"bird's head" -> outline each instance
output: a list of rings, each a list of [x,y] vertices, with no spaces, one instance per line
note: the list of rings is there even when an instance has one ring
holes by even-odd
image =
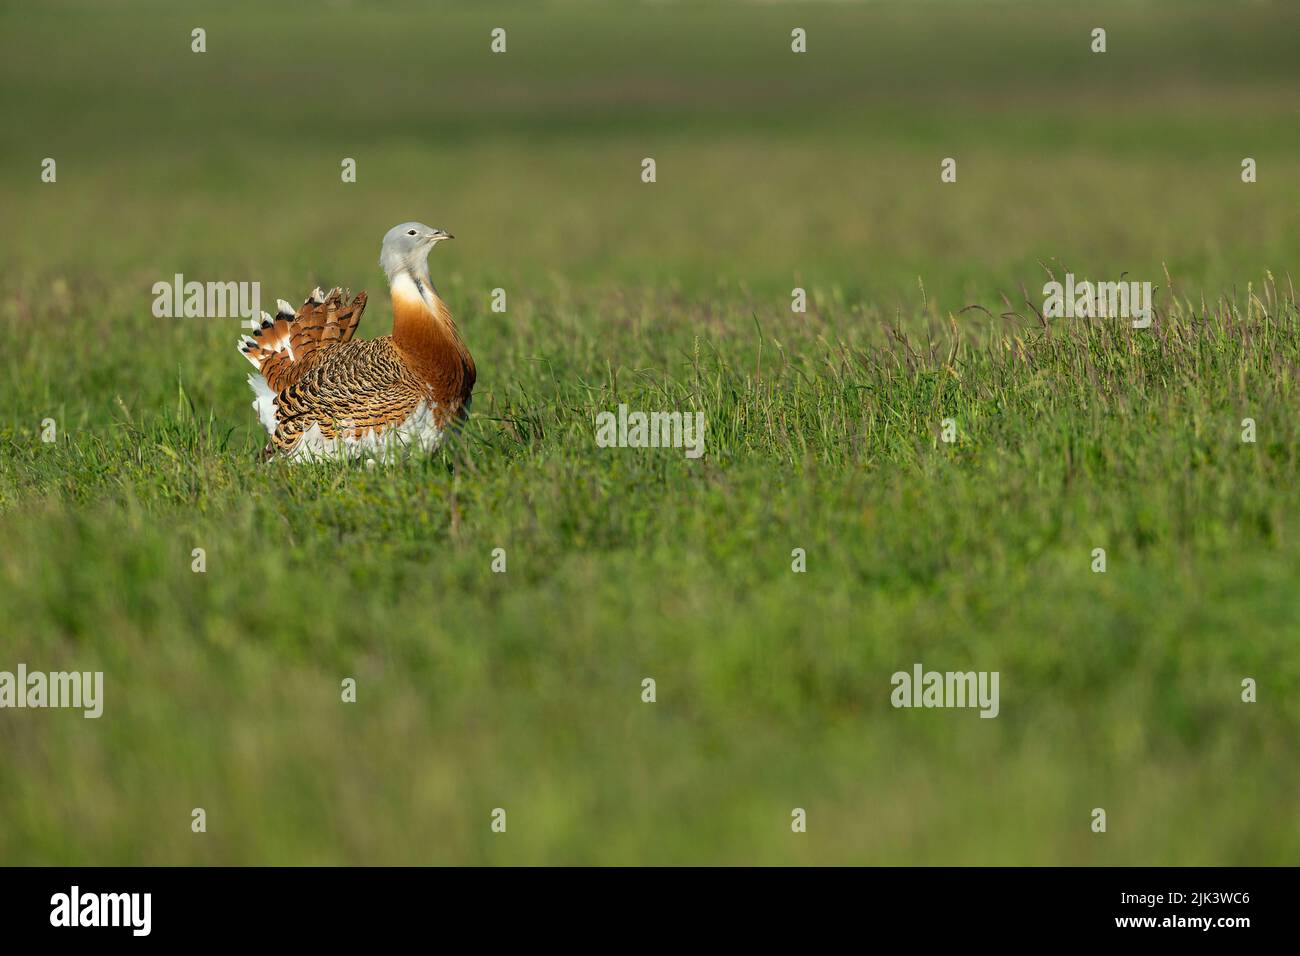
[[[427,272],[427,257],[434,245],[441,241],[455,238],[446,231],[418,222],[407,222],[395,226],[387,232],[384,238],[379,262],[391,281],[394,276],[405,271],[419,275]]]

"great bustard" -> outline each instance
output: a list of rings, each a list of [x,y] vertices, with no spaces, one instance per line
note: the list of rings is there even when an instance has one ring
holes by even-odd
[[[248,377],[256,397],[253,406],[270,437],[264,456],[282,455],[295,460],[329,457],[387,457],[406,448],[429,453],[440,445],[448,429],[467,416],[476,375],[475,364],[447,308],[430,281],[427,258],[434,245],[453,236],[446,232],[414,221],[395,226],[384,237],[380,260],[389,282],[393,316],[393,333],[370,341],[352,339],[367,301],[364,291],[355,297],[337,287],[325,295],[318,287],[297,310],[281,299],[274,319],[263,313],[261,328],[240,340],[240,350],[259,372]]]

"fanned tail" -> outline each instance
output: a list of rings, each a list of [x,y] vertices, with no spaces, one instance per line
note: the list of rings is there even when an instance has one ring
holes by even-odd
[[[326,295],[317,287],[297,311],[284,300],[278,300],[276,317],[263,313],[260,328],[239,340],[239,349],[261,374],[269,391],[274,395],[293,385],[312,367],[330,347],[351,341],[366,303],[366,292],[350,298],[350,291],[335,287]],[[253,389],[263,398],[255,384]]]

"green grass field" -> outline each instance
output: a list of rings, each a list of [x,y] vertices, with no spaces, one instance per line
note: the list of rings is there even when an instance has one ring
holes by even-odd
[[[0,710],[0,862],[8,864],[1294,864],[1300,855],[1299,313],[1292,279],[1300,250],[1300,9],[1280,3],[952,3],[922,3],[148,4],[5,4],[0,15],[0,621],[0,669],[104,671],[104,717],[63,710]],[[409,218],[454,231],[429,263],[479,365],[473,417],[458,443],[432,460],[373,470],[348,465],[262,466],[236,319],[154,319],[151,286],[162,279],[261,281],[264,301],[301,300],[316,283],[371,291],[361,337],[388,333],[391,318],[376,260],[384,231]],[[1115,319],[1038,319],[1043,282],[1065,274],[1152,281],[1158,308],[1150,330]],[[890,676],[920,660],[928,669],[1000,672],[1001,714],[892,708]],[[618,406],[705,412],[707,453],[596,447],[594,416]],[[489,52],[489,30],[507,28],[508,53]],[[808,53],[789,52],[794,26],[808,30]],[[1108,29],[1108,52],[1088,51],[1095,26]],[[940,183],[942,158],[957,158],[957,183]],[[791,312],[793,287],[808,289],[808,313]],[[1242,157],[1258,161],[1258,183],[1241,182]],[[342,158],[357,159],[357,183],[340,182]],[[192,28],[207,30],[207,53],[190,52]],[[656,158],[657,182],[640,181],[642,158]],[[794,807],[807,810],[807,833],[790,832]]]

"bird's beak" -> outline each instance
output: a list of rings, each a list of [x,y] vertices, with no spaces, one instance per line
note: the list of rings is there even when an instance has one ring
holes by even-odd
[[[453,239],[453,235],[441,229],[438,229],[427,235],[434,243],[444,240]]]

